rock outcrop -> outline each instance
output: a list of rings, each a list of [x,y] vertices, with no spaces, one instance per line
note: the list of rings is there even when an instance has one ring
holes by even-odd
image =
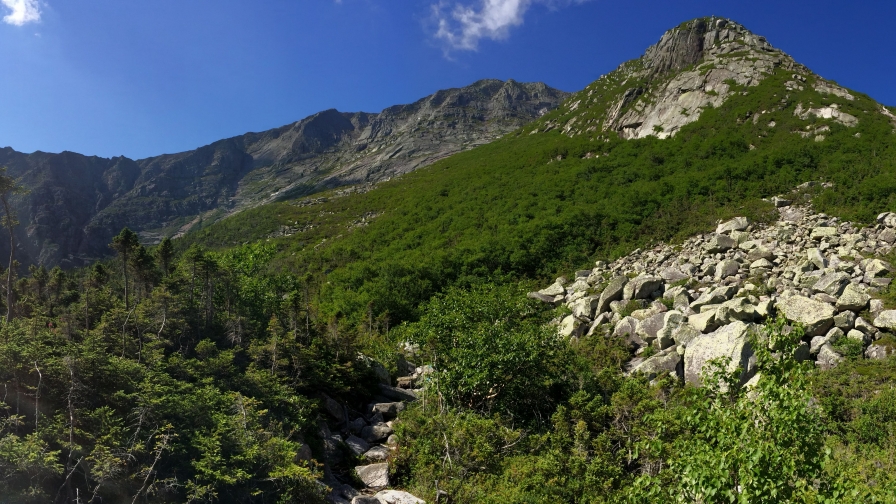
[[[800,73],[808,72],[786,54],[770,45],[764,37],[753,34],[741,25],[726,19],[714,18],[700,18],[681,25],[665,33],[657,44],[650,47],[640,59],[625,64],[617,70],[632,86],[622,94],[615,106],[610,107],[600,126],[601,131],[614,131],[624,138],[642,138],[650,135],[665,138],[675,135],[682,127],[698,119],[703,109],[720,106],[737,88],[755,86],[779,67]]]
[[[720,224],[714,233],[692,237],[676,247],[662,243],[649,250],[638,250],[609,264],[599,260],[592,271],[577,272],[576,282],[570,285],[561,277],[538,298],[554,306],[564,303],[572,309],[585,291],[598,300],[593,312],[574,311],[559,324],[560,335],[571,337],[598,333],[622,337],[637,352],[628,369],[652,379],[665,374],[677,376],[691,384],[701,384],[706,378],[708,362],[721,358],[728,362],[727,372],[740,367],[742,385],[752,378],[755,370],[750,333],[758,333],[760,323],[778,315],[805,329],[805,339],[798,353],[801,359],[814,359],[818,367],[828,369],[842,361],[851,347],[841,345],[851,339],[861,344],[863,352],[852,357],[883,358],[893,352],[890,343],[876,343],[889,333],[896,333],[896,310],[886,310],[876,296],[889,286],[894,266],[880,258],[894,250],[896,243],[896,213],[880,214],[876,226],[862,227],[822,214],[813,213],[810,207],[793,207],[787,198],[773,198],[781,219],[769,225],[755,225],[740,217]],[[637,303],[642,308],[631,311],[631,303]]]
[[[714,17],[705,17],[686,22],[668,31],[638,59],[629,61],[569,98],[549,120],[536,123],[528,133],[543,133],[556,129],[569,136],[586,135],[596,140],[607,140],[611,134],[629,140],[651,136],[663,139],[674,136],[685,126],[699,120],[704,110],[721,107],[732,96],[749,94],[751,90],[774,75],[787,80],[775,83],[783,100],[762,105],[769,108],[748,111],[745,118],[758,125],[764,114],[787,108],[803,123],[805,130],[793,130],[804,138],[822,142],[831,131],[830,122],[853,128],[860,122],[858,115],[868,113],[867,107],[856,107],[858,100],[851,92],[818,76],[758,35],[732,20]],[[887,117],[896,127],[896,116],[886,107],[876,104],[877,112]],[[811,89],[814,96],[805,95],[790,104],[791,94]],[[777,125],[773,119],[762,123],[772,129]]]

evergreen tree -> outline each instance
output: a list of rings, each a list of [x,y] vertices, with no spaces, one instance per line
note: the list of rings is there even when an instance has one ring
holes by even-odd
[[[128,274],[129,260],[134,254],[137,248],[140,246],[137,234],[125,226],[118,235],[114,237],[110,245],[118,254],[121,261],[124,286],[125,309],[129,309],[129,279]]]
[[[25,188],[19,184],[19,182],[6,174],[7,167],[0,167],[0,203],[3,207],[4,214],[2,218],[2,224],[8,231],[10,243],[10,253],[7,272],[6,299],[7,310],[6,321],[9,322],[12,314],[13,290],[14,261],[15,243],[14,228],[18,223],[16,214],[11,205],[10,197],[14,195],[26,192]]]
[[[160,243],[156,251],[156,253],[164,278],[170,273],[170,269],[172,265],[172,260],[174,256],[174,249],[172,241],[169,237],[165,237]]]

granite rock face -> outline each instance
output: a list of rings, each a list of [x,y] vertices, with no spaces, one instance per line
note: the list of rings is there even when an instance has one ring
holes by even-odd
[[[824,141],[831,130],[827,123],[837,123],[849,128],[855,127],[866,110],[855,107],[856,97],[847,90],[815,74],[782,51],[772,46],[766,38],[729,19],[714,17],[704,17],[685,22],[667,32],[638,59],[628,61],[579,92],[572,95],[560,108],[561,113],[545,123],[532,128],[531,134],[557,130],[571,137],[582,135],[604,138],[614,135],[628,140],[652,136],[662,139],[674,136],[684,127],[698,120],[705,109],[718,108],[732,96],[745,95],[772,75],[784,75],[788,79],[780,84],[780,96],[812,88],[820,96],[818,101],[795,102],[788,111],[805,123],[806,129],[793,132],[815,142]],[[773,128],[777,123],[769,117],[773,109],[749,111],[744,119]],[[896,126],[896,116],[886,107],[878,105],[878,112]],[[780,196],[773,204],[779,207],[786,207],[794,199]],[[849,106],[829,102],[831,97],[844,102]]]
[[[684,356],[684,378],[686,382],[695,385],[701,385],[706,378],[707,366],[709,362],[715,359],[726,359],[729,361],[724,371],[731,372],[738,367],[742,368],[741,384],[745,383],[755,374],[755,366],[751,361],[753,351],[748,340],[749,332],[756,330],[749,325],[738,321],[725,326],[712,333],[702,335],[694,339],[686,348]]]
[[[624,99],[608,113],[604,128],[617,131],[625,138],[641,138],[652,135],[662,138],[672,136],[682,127],[696,120],[703,109],[721,105],[733,91],[731,81],[740,86],[755,86],[779,67],[797,70],[801,68],[789,56],[771,46],[765,38],[752,33],[740,25],[725,19],[701,18],[684,24],[665,33],[657,44],[649,48],[631,71],[633,77],[647,78],[649,85],[645,88],[638,88],[633,93],[638,99]]]
[[[379,488],[389,486],[388,463],[377,463],[364,466],[359,466],[355,468],[355,470],[359,478],[367,486],[373,488]]]

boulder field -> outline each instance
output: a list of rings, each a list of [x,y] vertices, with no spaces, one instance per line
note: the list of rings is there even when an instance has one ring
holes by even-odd
[[[731,370],[741,366],[743,384],[755,375],[755,359],[749,336],[770,318],[784,316],[790,326],[800,325],[806,332],[796,357],[811,360],[823,370],[836,366],[850,349],[868,359],[883,359],[894,351],[889,333],[896,332],[896,310],[886,309],[880,297],[889,287],[894,266],[882,258],[892,251],[896,242],[896,213],[882,213],[873,226],[859,226],[777,197],[772,199],[780,218],[768,226],[756,224],[741,216],[719,224],[715,232],[692,237],[679,245],[660,244],[648,250],[638,250],[609,264],[597,260],[593,269],[577,271],[571,281],[561,277],[551,285],[528,296],[554,306],[565,305],[571,313],[554,321],[561,336],[574,338],[599,332],[624,337],[636,355],[628,364],[629,373],[644,373],[651,379],[667,372],[689,383],[701,385],[708,361],[721,357],[728,358]]]

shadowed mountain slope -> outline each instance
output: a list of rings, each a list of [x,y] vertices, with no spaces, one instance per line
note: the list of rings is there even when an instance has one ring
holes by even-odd
[[[346,184],[378,182],[416,169],[457,152],[492,141],[555,108],[568,94],[539,83],[483,80],[463,88],[443,90],[411,104],[390,107],[378,114],[324,111],[280,128],[228,138],[188,152],[139,159],[89,157],[70,152],[22,154],[10,148],[0,149],[0,163],[31,192],[15,199],[21,225],[18,231],[18,258],[24,264],[76,266],[110,254],[107,243],[125,225],[141,233],[143,241],[151,244],[166,235],[176,235],[247,208]],[[0,254],[8,254],[8,244],[2,243]]]

